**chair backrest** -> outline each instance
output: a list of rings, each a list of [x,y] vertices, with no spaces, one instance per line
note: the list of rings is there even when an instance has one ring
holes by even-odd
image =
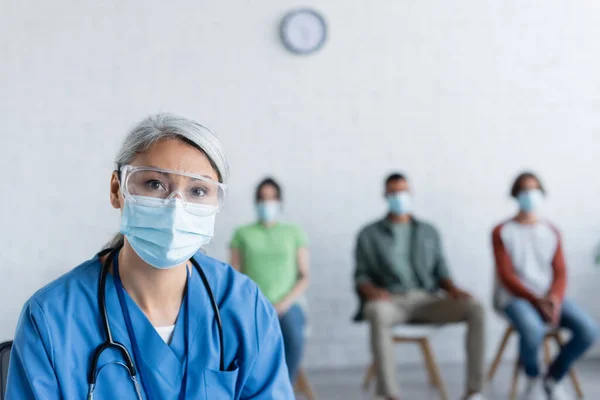
[[[7,378],[9,363],[10,355],[12,347],[12,341],[5,342],[0,345],[0,400],[4,400],[5,396],[6,389],[7,383]]]

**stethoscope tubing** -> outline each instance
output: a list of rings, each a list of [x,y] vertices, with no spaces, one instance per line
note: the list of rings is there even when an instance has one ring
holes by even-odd
[[[108,255],[101,269],[98,285],[98,302],[103,329],[106,337],[104,343],[97,347],[92,356],[92,360],[90,368],[88,372],[88,400],[92,400],[98,374],[98,361],[103,351],[110,348],[116,349],[123,357],[125,363],[118,363],[127,369],[136,389],[139,400],[141,396],[137,375],[137,370],[130,354],[126,347],[121,343],[114,340],[110,326],[106,304],[106,282],[109,269],[116,255],[120,249],[115,249],[106,249],[99,253],[98,258],[102,257],[107,254]],[[205,287],[210,300],[218,330],[219,340],[220,366],[220,371],[225,371],[224,360],[224,337],[221,318],[219,308],[207,278],[203,270],[197,261],[193,257],[190,260],[199,274]]]

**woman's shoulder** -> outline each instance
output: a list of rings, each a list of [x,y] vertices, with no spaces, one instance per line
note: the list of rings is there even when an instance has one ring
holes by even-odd
[[[241,225],[239,225],[236,230],[237,231],[245,232],[250,231],[256,230],[261,228],[261,224],[258,222],[250,222],[252,223],[248,223]]]
[[[495,234],[499,234],[503,229],[508,227],[509,229],[518,223],[515,221],[514,217],[510,217],[512,218],[507,218],[499,222],[495,223],[495,224],[492,229],[492,233]]]
[[[279,229],[285,231],[296,234],[300,234],[302,235],[304,234],[304,230],[299,224],[283,222],[280,222],[278,226]]]
[[[236,227],[234,231],[234,237],[242,237],[248,235],[257,230],[261,227],[260,226],[259,224],[255,222],[256,223],[250,223]]]
[[[495,225],[492,231],[495,233],[499,233],[503,231],[519,230],[524,229],[530,229],[532,228],[544,230],[550,230],[554,231],[558,233],[560,231],[553,222],[548,219],[544,218],[539,219],[538,221],[532,224],[527,224],[521,223],[513,217],[512,218],[508,218],[500,222]]]
[[[26,307],[34,303],[44,311],[56,311],[69,312],[68,304],[73,304],[74,298],[83,295],[96,291],[100,268],[100,263],[97,256],[84,262],[46,285],[33,294],[26,303]]]

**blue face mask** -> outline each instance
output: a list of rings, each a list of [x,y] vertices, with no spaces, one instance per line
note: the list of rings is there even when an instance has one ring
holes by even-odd
[[[517,200],[521,211],[526,212],[530,212],[532,213],[538,211],[542,207],[544,200],[544,196],[541,190],[537,189],[530,189],[532,190],[521,191],[517,197]]]
[[[274,221],[278,218],[280,211],[281,207],[279,201],[261,201],[256,206],[258,218],[261,222],[269,223]]]
[[[403,191],[392,194],[387,195],[386,199],[388,203],[389,210],[392,214],[399,215],[403,215],[408,214],[412,212],[412,200],[410,195],[407,191]]]
[[[151,199],[144,197],[144,203],[156,202],[156,207],[138,204],[134,200],[126,199],[123,211],[120,232],[125,235],[129,243],[141,259],[158,269],[169,269],[189,260],[200,248],[210,242],[214,234],[215,212],[208,212],[204,215],[194,215],[185,210],[182,202],[177,200],[165,206],[163,200]]]

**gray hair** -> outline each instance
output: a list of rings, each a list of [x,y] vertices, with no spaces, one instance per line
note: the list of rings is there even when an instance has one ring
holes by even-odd
[[[160,113],[149,116],[136,125],[127,135],[115,159],[117,171],[121,166],[131,163],[136,156],[146,151],[154,144],[165,139],[179,139],[199,149],[209,160],[216,172],[221,183],[225,183],[229,175],[229,169],[228,162],[219,139],[206,127],[190,119],[167,113]],[[106,247],[111,248],[123,246],[123,234],[117,234]]]

